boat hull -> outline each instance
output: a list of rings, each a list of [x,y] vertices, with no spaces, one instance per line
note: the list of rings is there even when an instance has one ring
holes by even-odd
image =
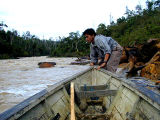
[[[89,119],[95,118],[96,114],[97,120],[99,116],[104,119],[117,120],[135,119],[136,120],[151,120],[149,119],[158,120],[160,117],[160,94],[155,92],[140,85],[140,86],[129,80],[124,78],[122,78],[117,75],[102,69],[98,71],[92,67],[71,77],[63,80],[45,89],[10,109],[0,114],[0,120],[12,120],[16,119],[23,120],[65,120],[70,119],[70,84],[72,81],[75,85],[75,111],[77,119],[86,119],[85,116]],[[85,98],[81,96],[79,97],[77,93],[83,85],[85,89],[87,85],[88,86],[100,86],[102,85],[106,85],[106,93],[108,93],[107,90],[114,91],[114,94],[106,94],[101,93],[102,96],[97,95],[99,100],[92,100],[93,96],[89,98]],[[84,113],[89,105],[88,100],[96,102],[102,99],[102,107],[104,108],[100,115],[98,113],[93,115]],[[84,100],[85,105],[84,109],[81,108],[81,104]],[[101,91],[98,90],[93,92],[97,93]]]

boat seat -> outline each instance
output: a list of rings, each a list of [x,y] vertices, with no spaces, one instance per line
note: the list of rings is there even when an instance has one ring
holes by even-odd
[[[97,97],[112,96],[114,96],[117,92],[117,90],[109,90],[108,87],[109,89],[108,85],[104,84],[106,85],[95,85],[91,86],[91,85],[86,86],[88,85],[80,86],[79,89],[76,89],[76,93],[77,95],[80,99],[83,98],[88,98],[93,97],[91,98],[95,97],[93,98]]]
[[[106,84],[102,85],[82,85],[84,86],[79,85],[79,88],[77,84],[75,87],[75,89],[77,97],[79,100],[79,107],[81,111],[83,111],[82,118],[81,116],[82,120],[90,119],[88,120],[93,119],[101,118],[105,119],[106,117],[105,113],[106,111],[106,106],[104,102],[104,97],[109,96],[114,96],[117,92],[117,90],[109,90],[109,86]]]

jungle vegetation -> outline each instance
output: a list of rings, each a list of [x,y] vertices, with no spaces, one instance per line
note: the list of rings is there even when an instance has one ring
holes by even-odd
[[[84,36],[80,35],[80,33],[78,32],[71,32],[68,37],[59,37],[59,39],[55,41],[51,39],[47,40],[41,40],[37,37],[35,35],[31,35],[29,31],[28,31],[21,36],[17,33],[19,32],[15,30],[9,31],[4,31],[3,28],[8,26],[2,22],[0,24],[0,59],[16,58],[21,57],[39,56],[64,57],[72,57],[85,56],[89,54],[89,50],[90,48],[88,43],[86,43]],[[124,15],[125,15],[115,21],[111,21],[110,25],[106,26],[104,23],[100,23],[97,28],[96,31],[97,34],[102,34],[108,36],[110,36],[116,40],[123,46],[133,46],[136,44],[144,44],[148,39],[155,38],[160,38],[160,0],[149,1],[147,0],[146,3],[146,8],[144,9],[143,10],[141,5],[137,5],[135,9],[136,10],[129,10],[126,6],[126,11]]]

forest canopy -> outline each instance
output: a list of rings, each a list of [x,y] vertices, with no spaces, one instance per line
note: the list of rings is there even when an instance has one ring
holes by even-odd
[[[70,57],[75,56],[73,57],[85,56],[89,54],[89,48],[90,48],[88,43],[86,43],[85,38],[78,32],[71,32],[68,37],[59,37],[58,41],[48,40],[41,40],[37,37],[35,35],[31,35],[29,31],[28,31],[21,36],[17,33],[19,32],[15,30],[9,31],[4,31],[3,28],[8,26],[2,22],[0,24],[0,59],[4,59],[21,57],[40,56],[65,57]],[[135,9],[136,10],[129,10],[126,6],[126,10],[125,15],[115,21],[111,21],[110,25],[106,26],[104,23],[100,23],[97,28],[96,31],[97,34],[102,34],[108,36],[110,36],[116,40],[123,46],[132,46],[136,44],[144,44],[148,39],[155,38],[160,38],[160,0],[156,0],[152,1],[146,1],[146,8],[144,9],[143,10],[141,5],[137,5]]]

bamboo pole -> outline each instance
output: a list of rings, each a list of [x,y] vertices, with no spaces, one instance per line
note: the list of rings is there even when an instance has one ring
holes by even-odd
[[[71,88],[70,86],[71,94],[71,101],[70,99],[71,105],[71,120],[75,120],[75,116],[74,103],[74,84],[75,83],[71,82]]]

